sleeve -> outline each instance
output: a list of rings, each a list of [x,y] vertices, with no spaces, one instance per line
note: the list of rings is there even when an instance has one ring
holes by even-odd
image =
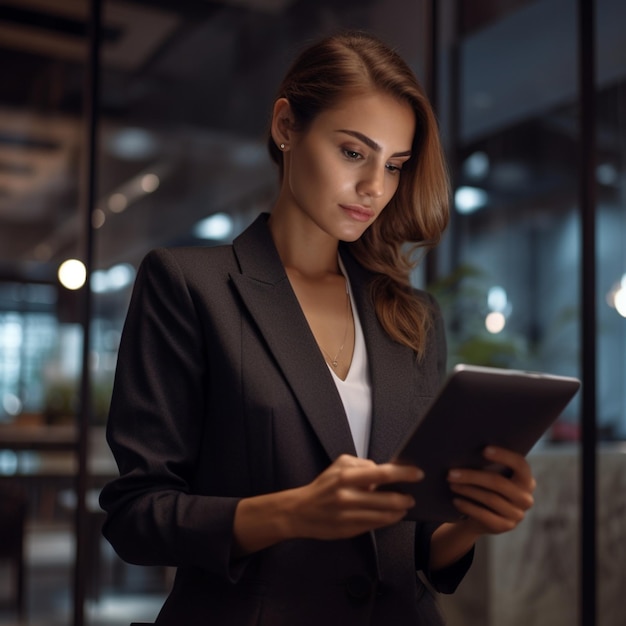
[[[434,589],[442,593],[453,593],[461,582],[473,562],[474,547],[457,562],[442,570],[431,571],[428,565],[430,558],[430,545],[432,534],[440,524],[434,523],[417,524],[416,533],[416,559],[417,569],[422,571],[427,579]],[[434,355],[439,380],[443,382],[446,372],[447,350],[444,321],[440,307],[436,299],[431,295],[427,293],[432,314],[432,330],[429,347],[430,353]]]
[[[438,526],[436,523],[417,524],[416,537],[416,557],[417,569],[422,571],[428,581],[437,592],[449,594],[454,592],[470,568],[473,561],[474,551],[474,547],[455,563],[444,569],[435,571],[430,570],[428,565],[430,557],[430,543],[432,535]]]
[[[207,375],[206,350],[197,313],[182,272],[171,253],[163,249],[148,253],[139,269],[121,340],[111,405],[107,427],[107,439],[118,466],[120,476],[104,487],[100,497],[101,506],[108,513],[102,532],[121,557],[128,562],[141,565],[196,566],[233,581],[240,575],[243,566],[232,567],[230,553],[234,515],[238,499],[194,494],[192,490],[195,462],[200,452],[205,411],[204,390]]]

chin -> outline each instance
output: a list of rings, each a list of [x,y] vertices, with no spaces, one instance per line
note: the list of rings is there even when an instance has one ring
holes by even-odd
[[[360,239],[368,228],[363,228],[356,232],[351,228],[349,232],[345,232],[339,236],[339,240],[347,243],[351,243],[356,241]]]

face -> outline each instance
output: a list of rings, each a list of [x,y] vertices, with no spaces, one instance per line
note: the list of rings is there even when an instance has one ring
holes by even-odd
[[[291,133],[285,157],[285,168],[279,203],[305,224],[337,240],[354,241],[374,222],[392,198],[398,187],[403,166],[410,157],[415,127],[415,115],[408,104],[384,93],[374,91],[344,98],[337,106],[318,115],[308,129],[301,133]]]

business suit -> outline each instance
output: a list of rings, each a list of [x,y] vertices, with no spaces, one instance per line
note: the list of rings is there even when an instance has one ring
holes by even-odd
[[[230,560],[234,511],[239,498],[300,486],[311,481],[342,453],[356,453],[339,394],[287,278],[263,214],[230,246],[214,248],[185,248],[154,251],[147,256],[139,271],[122,339],[108,429],[109,442],[120,467],[120,477],[104,488],[100,501],[109,514],[103,532],[123,558],[134,563],[178,566],[177,581],[156,623],[277,626],[442,624],[433,597],[414,572],[426,567],[431,526],[404,522],[347,541],[288,540],[241,560]],[[343,248],[341,257],[348,272],[367,347],[373,393],[373,415],[369,456],[379,463],[386,460],[438,388],[444,368],[445,350],[441,318],[437,315],[424,363],[417,363],[412,351],[392,341],[379,326],[368,293],[368,275]],[[471,562],[471,556],[430,580],[443,591],[452,591]]]

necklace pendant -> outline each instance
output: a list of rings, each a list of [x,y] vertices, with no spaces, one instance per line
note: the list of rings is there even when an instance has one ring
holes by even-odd
[[[337,368],[338,366],[338,362],[336,359],[332,361],[331,364],[334,368]]]

